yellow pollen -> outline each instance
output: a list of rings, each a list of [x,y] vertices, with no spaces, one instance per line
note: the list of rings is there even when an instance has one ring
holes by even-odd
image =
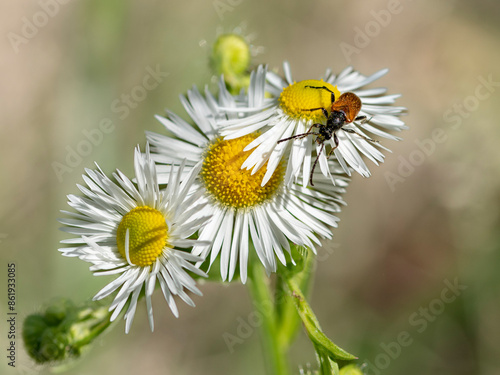
[[[206,151],[201,173],[202,180],[209,194],[219,203],[225,206],[236,208],[240,208],[251,207],[263,203],[274,196],[281,184],[284,178],[284,167],[281,161],[270,179],[265,186],[260,186],[267,169],[267,163],[252,175],[251,170],[241,169],[243,163],[252,151],[242,151],[247,145],[259,136],[256,132],[233,140],[225,140],[219,138],[209,145]]]
[[[305,81],[296,82],[285,88],[280,95],[279,100],[281,109],[289,116],[297,119],[312,120],[317,122],[325,120],[325,116],[321,110],[310,111],[307,109],[320,108],[325,108],[329,113],[332,103],[331,96],[331,92],[325,89],[317,89],[305,86],[321,87],[325,86],[335,93],[335,99],[339,99],[340,93],[336,87],[322,80],[303,80]]]
[[[125,241],[127,229],[129,230],[129,255],[131,263],[143,267],[153,264],[167,244],[168,234],[168,227],[162,213],[155,209],[147,206],[139,206],[128,212],[122,219],[117,230],[117,245],[120,253],[126,260],[125,245]]]

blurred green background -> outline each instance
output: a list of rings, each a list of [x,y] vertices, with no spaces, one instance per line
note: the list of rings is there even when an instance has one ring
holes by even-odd
[[[326,242],[321,250],[311,302],[327,334],[337,343],[369,363],[368,374],[497,374],[500,362],[500,232],[500,125],[500,82],[500,2],[492,0],[472,1],[294,1],[232,0],[172,2],[88,1],[44,1],[1,2],[0,86],[1,130],[0,248],[2,285],[6,282],[7,262],[17,263],[18,334],[22,318],[56,296],[68,296],[79,302],[93,296],[107,280],[90,276],[87,263],[61,256],[56,250],[63,235],[58,229],[59,210],[67,208],[65,194],[76,193],[84,169],[97,161],[106,173],[118,168],[131,176],[134,145],[145,144],[144,130],[164,131],[153,117],[166,107],[187,118],[177,96],[195,84],[202,87],[212,80],[208,66],[209,47],[219,33],[237,29],[253,43],[258,54],[253,61],[281,69],[282,60],[289,60],[296,80],[320,78],[328,67],[338,72],[350,64],[366,75],[388,66],[390,73],[370,87],[387,86],[390,94],[403,93],[397,104],[410,108],[403,142],[382,141],[393,152],[380,167],[371,166],[372,178],[353,177],[334,242]],[[125,336],[123,320],[97,343],[67,374],[263,374],[264,367],[257,329],[230,352],[222,336],[226,332],[236,335],[242,320],[248,322],[252,307],[245,287],[237,283],[227,286],[204,284],[195,309],[180,303],[180,319],[174,319],[160,293],[155,296],[155,333],[149,331],[144,304],[140,305],[130,334]],[[17,341],[17,369],[9,368],[3,355],[0,365],[1,373],[37,374],[50,372],[31,363]],[[313,349],[302,331],[289,356],[294,367],[314,360]],[[140,89],[149,69],[165,72],[156,88],[147,90]],[[0,348],[6,348],[6,286],[2,288]],[[107,118],[113,125],[85,149],[86,134],[93,134]],[[122,95],[132,94],[142,99],[123,108]],[[467,286],[450,299],[448,283]],[[54,163],[66,164],[64,172],[55,173]],[[67,162],[66,157],[77,150],[81,155]],[[407,346],[394,343],[405,335]],[[439,140],[433,137],[437,128],[442,129]],[[346,53],[347,44],[357,49]],[[397,183],[387,182],[399,175]]]

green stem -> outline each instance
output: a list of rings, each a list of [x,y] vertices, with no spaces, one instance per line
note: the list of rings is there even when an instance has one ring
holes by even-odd
[[[86,336],[82,339],[75,343],[75,347],[81,347],[85,346],[89,344],[98,336],[106,330],[112,323],[110,320],[112,313],[106,310],[106,314],[102,317],[101,321],[96,324],[92,322],[88,332]],[[87,323],[84,322],[79,324],[86,327]]]
[[[254,303],[256,309],[262,313],[263,319],[263,323],[261,329],[265,355],[267,359],[268,373],[274,375],[286,375],[290,374],[286,355],[286,347],[284,347],[279,339],[277,331],[276,316],[273,297],[268,284],[268,278],[261,264],[256,263],[250,267],[249,281],[248,284]]]

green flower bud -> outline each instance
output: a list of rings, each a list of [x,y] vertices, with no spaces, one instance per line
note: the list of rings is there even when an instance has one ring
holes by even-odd
[[[67,315],[73,312],[76,308],[71,300],[64,298],[60,298],[53,302],[47,309],[45,313],[46,320],[49,325],[54,326],[59,324],[65,319]]]
[[[363,373],[361,369],[356,365],[355,364],[351,364],[341,368],[339,372],[339,375],[363,375]]]
[[[213,71],[217,75],[223,75],[227,86],[233,94],[237,93],[244,87],[248,87],[250,76],[248,72],[250,67],[251,59],[250,46],[242,36],[235,34],[222,34],[216,41],[213,47],[210,60]]]
[[[45,312],[31,315],[26,318],[23,325],[23,337],[25,346],[28,353],[37,363],[47,363],[58,366],[64,361],[73,358],[78,358],[88,345],[110,325],[109,319],[110,314],[101,302],[90,302],[82,306],[76,306],[68,299],[58,299],[46,308]]]
[[[40,339],[45,331],[48,327],[44,317],[38,314],[34,314],[29,316],[24,320],[23,331],[22,330],[24,343],[29,355],[38,363],[42,363],[45,361],[43,357],[40,353]]]
[[[250,50],[249,46],[241,36],[234,34],[223,34],[218,38],[213,47],[212,58],[213,66],[217,73],[222,74],[242,74],[248,70],[250,63]]]
[[[41,337],[39,351],[38,356],[45,361],[61,361],[66,359],[71,354],[65,350],[69,345],[69,337],[60,332],[55,328],[49,328],[44,331]]]

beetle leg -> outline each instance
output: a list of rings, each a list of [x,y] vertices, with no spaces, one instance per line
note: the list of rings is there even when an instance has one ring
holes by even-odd
[[[319,158],[321,154],[323,151],[324,147],[324,143],[322,143],[319,153],[318,153],[312,168],[310,175],[310,179],[309,181],[311,186],[314,186],[313,181],[313,174]]]
[[[326,118],[328,119],[329,115],[327,110],[325,108],[321,107],[317,108],[307,109],[302,109],[300,110],[307,111],[311,111],[322,110],[323,113]]]
[[[312,124],[308,131],[305,133],[296,135],[283,139],[280,140],[276,143],[280,143],[288,140],[295,139],[300,139],[305,137],[309,135],[320,135],[320,134],[315,132],[311,132],[311,131],[314,127],[318,127],[318,125],[322,126],[322,124],[321,124],[316,123]]]
[[[322,107],[317,107],[319,108],[304,109],[300,109],[303,111],[313,111],[320,110],[324,110],[324,108]]]
[[[328,159],[334,151],[339,145],[339,140],[336,134],[337,133],[334,133],[333,138],[334,138],[335,146],[336,147],[332,147],[332,148],[329,153],[328,152],[327,159]]]
[[[335,100],[335,96],[334,92],[327,87],[325,86],[305,86],[305,88],[322,89],[324,89],[330,92],[331,94],[331,102],[333,103]]]
[[[351,129],[343,129],[345,128],[341,129],[349,133],[355,134],[364,139],[371,142],[379,142],[378,140],[374,140],[363,135]]]
[[[362,124],[366,123],[370,121],[371,121],[374,116],[371,116],[368,120],[367,116],[357,116],[354,121],[358,121]]]
[[[360,121],[361,123],[365,123],[369,121],[367,118],[367,116],[357,116],[354,121]]]

